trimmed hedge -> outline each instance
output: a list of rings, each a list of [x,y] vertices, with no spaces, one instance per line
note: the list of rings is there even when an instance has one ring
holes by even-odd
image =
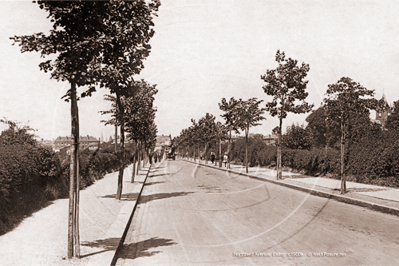
[[[359,182],[394,187],[399,187],[399,131],[392,130],[388,131],[379,129],[371,126],[370,130],[364,130],[360,133],[356,131],[352,141],[348,139],[346,142],[345,172],[348,180]],[[323,175],[338,179],[340,178],[340,146],[338,141],[334,147],[324,148],[300,149],[289,149],[283,146],[282,153],[282,165],[306,175],[318,176]],[[277,147],[266,145],[260,138],[249,138],[248,143],[248,158],[249,166],[253,167],[258,165],[272,168],[276,167],[276,163]],[[229,157],[232,163],[239,164],[244,164],[245,160],[245,138],[240,138],[233,141]],[[220,150],[217,143],[211,143],[207,152]],[[192,146],[183,149],[184,153],[187,150],[192,157],[193,151]],[[222,152],[227,151],[228,142],[222,143]]]
[[[378,132],[372,132],[356,142],[346,146],[348,152],[345,159],[346,163],[345,173],[349,179],[360,183],[367,183],[386,186],[399,187],[399,132],[387,131],[382,131]],[[340,179],[340,150],[336,148],[314,148],[309,150],[303,149],[292,149],[282,148],[282,165],[307,175],[328,175],[333,178]],[[257,165],[274,168],[276,164],[277,147],[264,145],[261,140],[251,139],[249,141],[248,153],[250,166],[255,166]],[[232,161],[239,164],[243,164],[245,160],[245,140],[238,139],[233,143],[230,157]],[[228,145],[223,145],[225,151]]]
[[[49,201],[68,196],[69,186],[70,156],[65,153],[56,153],[49,149],[42,147],[37,144],[11,144],[11,145],[0,145],[0,236],[13,228],[26,216],[49,204]],[[110,150],[101,150],[91,151],[87,149],[80,151],[79,157],[79,166],[80,188],[83,189],[89,186],[99,179],[103,178],[105,174],[118,170],[120,165],[119,155]],[[130,149],[125,152],[126,163],[129,163],[133,153]]]

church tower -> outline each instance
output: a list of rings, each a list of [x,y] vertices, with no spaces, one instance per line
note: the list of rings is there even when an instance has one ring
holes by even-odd
[[[387,120],[388,118],[388,116],[390,116],[392,112],[392,108],[389,105],[385,98],[385,94],[383,93],[382,97],[379,101],[378,108],[377,106],[376,112],[376,116],[375,120],[379,122],[378,123],[382,125],[382,128],[384,128]]]

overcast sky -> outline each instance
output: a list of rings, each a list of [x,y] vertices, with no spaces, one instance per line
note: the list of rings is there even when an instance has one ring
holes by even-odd
[[[232,97],[246,99],[256,97],[266,102],[270,100],[262,90],[263,82],[260,78],[268,69],[276,68],[275,55],[278,49],[284,51],[287,56],[310,65],[308,90],[309,94],[308,101],[319,107],[324,97],[328,84],[336,83],[343,76],[351,78],[369,89],[375,89],[377,99],[381,98],[383,91],[390,103],[399,99],[399,18],[399,1],[350,1],[326,1],[208,0],[161,0],[162,5],[155,20],[155,35],[151,41],[152,49],[150,56],[144,63],[145,68],[137,79],[145,78],[150,84],[157,84],[158,92],[155,102],[157,109],[156,123],[160,134],[178,135],[182,129],[191,125],[190,118],[198,120],[208,112],[214,115],[221,121],[218,105],[222,98]],[[19,46],[12,46],[11,36],[47,32],[51,26],[46,13],[29,1],[0,1],[0,48],[1,54],[0,75],[0,117],[21,122],[39,130],[35,133],[42,138],[47,139],[70,135],[70,105],[60,99],[69,88],[68,84],[49,79],[49,75],[39,70],[38,64],[43,61],[37,53],[21,53]],[[100,120],[105,119],[97,111],[109,109],[109,104],[102,99],[107,90],[99,90],[91,97],[79,101],[80,134],[108,138],[114,131],[113,127],[101,125]],[[277,118],[266,115],[262,126],[251,128],[249,132],[267,134],[278,124]],[[293,123],[305,123],[306,115],[290,115],[283,123],[283,128]]]

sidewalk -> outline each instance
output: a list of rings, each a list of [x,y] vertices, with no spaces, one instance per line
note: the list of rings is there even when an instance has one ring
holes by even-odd
[[[30,217],[26,218],[16,229],[0,237],[0,265],[110,265],[130,217],[134,206],[145,179],[149,171],[149,165],[142,168],[134,183],[131,184],[132,164],[124,172],[122,199],[119,201],[115,199],[117,184],[118,172],[107,174],[103,179],[97,180],[94,184],[80,192],[80,220],[79,224],[81,248],[80,253],[82,258],[67,260],[68,199],[61,199],[53,201],[49,206],[35,213]]]
[[[245,166],[231,164],[231,170],[224,167],[219,168],[219,161],[216,166],[210,162],[201,161],[200,165],[214,168],[226,171],[229,176],[236,174],[244,175],[253,178],[261,179],[266,181],[304,191],[314,195],[330,198],[340,201],[365,207],[378,211],[393,214],[399,216],[399,189],[359,183],[353,182],[346,182],[348,192],[343,195],[340,194],[340,188],[341,182],[340,180],[321,177],[314,177],[282,171],[283,180],[276,180],[276,170],[260,167],[248,167],[248,175],[245,170]],[[193,163],[198,163],[198,161],[188,160],[184,160]]]

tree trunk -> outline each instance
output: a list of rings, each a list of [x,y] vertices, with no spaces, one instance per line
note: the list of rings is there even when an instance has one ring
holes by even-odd
[[[138,146],[138,161],[137,168],[137,172],[136,172],[138,176],[139,170],[141,170],[141,142],[139,139]]]
[[[206,164],[208,164],[207,152],[208,142],[205,143],[204,154],[204,159]]]
[[[120,201],[123,187],[123,177],[125,165],[125,158],[124,133],[124,107],[121,101],[120,96],[117,92],[117,99],[116,99],[119,111],[120,117],[120,138],[121,148],[120,161],[120,165],[118,177],[118,183],[117,188],[116,199]]]
[[[115,144],[114,142],[115,153],[117,153],[117,124],[115,120],[115,142],[114,140]]]
[[[227,161],[228,165],[228,169],[230,169],[230,157],[231,141],[231,129],[230,132],[228,147],[227,154],[228,156]]]
[[[72,82],[71,85],[71,136],[72,140],[70,147],[70,160],[71,158],[70,167],[70,179],[69,202],[68,235],[68,258],[76,257],[80,256],[79,223],[78,224],[79,215],[79,183],[78,179],[79,165],[78,166],[79,159],[78,155],[79,149],[79,128],[78,109],[76,95],[76,84]]]
[[[221,142],[221,138],[219,138],[219,166],[221,169],[222,165],[222,155]]]
[[[281,147],[281,143],[282,125],[282,118],[280,118],[279,121],[279,132],[278,136],[277,153],[277,180],[283,179],[282,178],[282,165],[281,161],[282,161]]]
[[[326,145],[325,143],[325,148],[326,154],[327,154],[329,143],[329,126],[327,120],[325,120],[326,130],[325,137]]]
[[[246,131],[245,134],[245,160],[246,173],[248,173],[248,136],[249,130],[248,128],[244,131]]]
[[[346,191],[346,180],[344,171],[345,165],[345,126],[343,121],[341,119],[341,194],[344,194]]]
[[[132,172],[131,183],[134,183],[136,173],[136,169],[137,153],[137,141],[135,141],[135,152],[133,158],[133,165]]]
[[[140,170],[142,170],[144,161],[144,157],[143,144],[141,140],[140,143]]]
[[[79,223],[79,208],[80,190],[79,169],[79,160],[78,156],[79,150],[78,144],[79,146],[79,141],[75,152],[76,154],[76,161],[75,159],[76,165],[76,182],[75,195],[76,199],[75,204],[75,244],[74,249],[75,247],[75,257],[80,258],[80,244]],[[79,132],[79,123],[78,112],[77,115],[77,132]],[[77,133],[78,138],[79,140],[79,133]],[[76,109],[77,111],[77,106]]]

